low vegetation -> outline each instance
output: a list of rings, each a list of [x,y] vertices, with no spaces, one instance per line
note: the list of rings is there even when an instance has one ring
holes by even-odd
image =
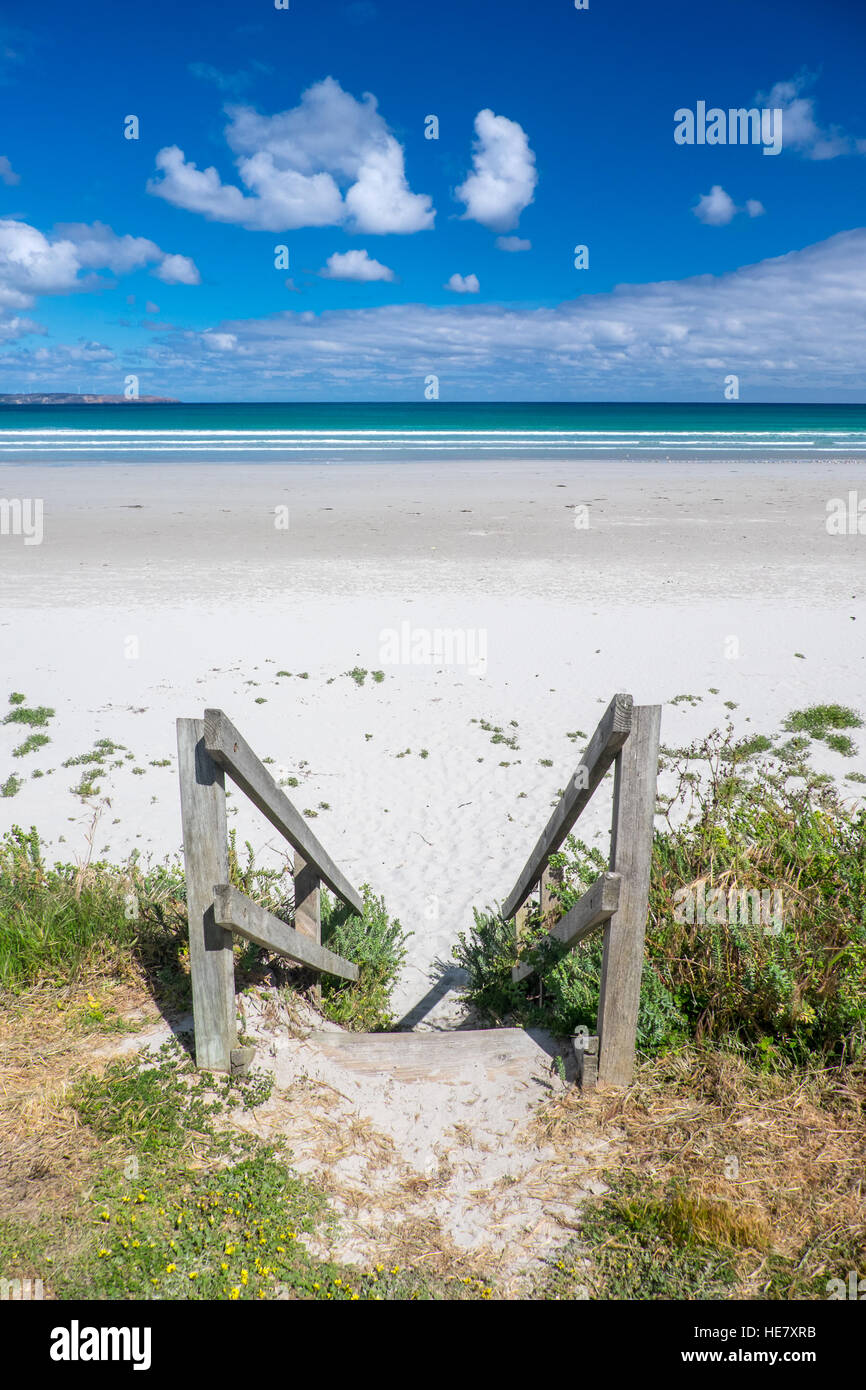
[[[782,1056],[803,1062],[817,1055],[843,1063],[866,1056],[866,809],[847,805],[830,785],[802,778],[783,758],[769,757],[762,741],[736,742],[729,732],[715,734],[673,760],[676,783],[666,805],[667,825],[655,835],[638,1042],[644,1053],[656,1052],[687,1040],[730,1039],[769,1065]],[[474,931],[462,936],[453,954],[468,976],[468,999],[492,1019],[544,1026],[560,1036],[596,1027],[602,944],[599,932],[567,954],[549,943],[538,910],[533,911],[518,943],[512,925],[493,912],[476,912]],[[564,880],[551,890],[565,912],[606,866],[603,856],[572,837],[551,863]],[[537,967],[536,977],[514,985],[510,970],[518,958],[529,958]]]

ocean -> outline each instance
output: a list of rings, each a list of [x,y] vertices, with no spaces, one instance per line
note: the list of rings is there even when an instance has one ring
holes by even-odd
[[[866,454],[866,405],[712,403],[436,403],[270,403],[0,406],[0,459],[8,463],[78,464],[113,463],[347,461],[475,457],[534,458],[557,456],[735,456],[772,457]]]

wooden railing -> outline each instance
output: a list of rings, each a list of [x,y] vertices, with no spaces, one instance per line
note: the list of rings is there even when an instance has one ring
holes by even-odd
[[[363,911],[362,900],[310,830],[306,822],[235,727],[221,710],[206,710],[204,720],[178,719],[177,728],[182,822],[187,898],[196,1062],[199,1067],[228,1072],[243,1070],[249,1061],[248,1050],[237,1048],[233,933],[315,970],[356,981],[358,967],[321,946],[320,889],[323,882],[358,915]],[[294,848],[294,924],[292,928],[229,884],[225,780],[226,773]]]
[[[604,936],[597,1039],[586,1039],[582,1075],[592,1081],[595,1068],[590,1065],[597,1053],[597,1080],[624,1086],[632,1079],[648,903],[659,746],[661,706],[634,706],[631,695],[619,694],[613,698],[586,749],[580,763],[503,906],[503,917],[517,920],[518,934],[529,896],[538,889],[542,914],[550,921],[556,906],[550,892],[552,874],[547,861],[558,851],[609,768],[614,765],[613,811],[609,870],[601,875],[577,903],[550,928],[549,939],[571,948],[595,930],[603,928]],[[537,950],[534,961],[522,961],[513,968],[513,979],[521,980],[542,968]]]

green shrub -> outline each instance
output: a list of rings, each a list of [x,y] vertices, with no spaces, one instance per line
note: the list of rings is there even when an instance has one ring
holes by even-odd
[[[362,1031],[386,1031],[394,1022],[390,1009],[390,998],[401,965],[406,955],[405,947],[410,933],[405,933],[398,919],[389,918],[383,898],[375,896],[368,885],[362,885],[363,915],[359,916],[322,890],[322,942],[331,950],[358,965],[360,978],[357,983],[343,981],[330,976],[322,976],[321,989],[323,1011],[330,1018],[346,1027]]]
[[[655,834],[638,1031],[639,1048],[654,1051],[687,1037],[726,1039],[755,1053],[764,1066],[778,1058],[861,1057],[866,1051],[866,808],[847,808],[831,786],[813,776],[805,785],[785,761],[763,756],[766,750],[734,742],[730,728],[684,751],[672,765],[679,787],[668,803],[666,827]],[[547,1027],[561,1035],[596,1026],[602,949],[600,932],[566,953],[550,943],[535,911],[527,920],[518,949],[511,926],[495,914],[476,912],[474,930],[460,938],[453,955],[468,974],[467,998],[492,1019]],[[551,856],[551,866],[563,869],[565,883],[552,889],[563,913],[607,865],[599,852],[569,838],[564,855]],[[518,958],[532,960],[541,973],[515,985],[510,969]]]

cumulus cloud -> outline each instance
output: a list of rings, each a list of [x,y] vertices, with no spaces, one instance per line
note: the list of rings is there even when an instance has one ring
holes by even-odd
[[[738,207],[728,193],[719,185],[713,185],[710,192],[701,196],[693,211],[700,221],[707,225],[720,226],[729,224],[739,212],[746,211],[749,217],[764,215],[765,209],[759,200],[748,199],[744,208]]]
[[[152,273],[164,283],[172,284],[198,285],[201,281],[200,273],[191,258],[180,254],[165,254]]]
[[[17,185],[20,181],[20,177],[12,168],[9,158],[6,155],[0,156],[0,178],[5,185]]]
[[[82,276],[82,272],[101,269],[122,275],[155,263],[154,273],[170,283],[199,283],[199,274],[194,264],[188,257],[168,255],[147,238],[117,235],[106,224],[59,223],[51,237],[25,222],[13,219],[1,219],[0,224],[0,313],[28,308],[42,295],[59,295],[82,291],[104,283],[95,276]]]
[[[813,160],[825,160],[852,154],[866,154],[866,139],[853,138],[837,125],[823,127],[817,122],[814,98],[802,95],[815,81],[815,76],[804,72],[792,79],[775,83],[768,93],[759,93],[756,99],[762,106],[781,109],[783,113],[782,127],[783,137],[783,149],[792,149]]]
[[[495,246],[502,251],[515,253],[519,252],[531,250],[531,241],[517,236],[498,236],[495,242]]]
[[[403,149],[378,111],[376,98],[368,92],[359,102],[331,76],[305,90],[298,106],[268,117],[248,106],[230,105],[225,109],[230,120],[225,132],[243,188],[223,182],[215,167],[200,170],[178,146],[164,147],[155,158],[160,176],[149,181],[147,191],[181,207],[213,220],[236,223],[251,229],[282,231],[311,226],[343,225],[350,231],[378,234],[411,233],[432,228],[435,215],[429,195],[412,193],[406,178]]]
[[[496,232],[506,232],[517,225],[521,213],[533,200],[537,177],[534,152],[530,148],[527,135],[518,123],[485,108],[477,114],[474,125],[473,170],[455,192],[455,197],[466,205],[464,219],[474,220]]]
[[[380,281],[393,282],[396,278],[394,272],[389,267],[370,257],[366,250],[351,250],[344,253],[334,253],[327,259],[325,267],[318,272],[321,277],[335,280],[363,282]]]
[[[478,293],[480,289],[479,281],[475,273],[464,276],[458,273],[454,273],[442,287],[457,293]]]
[[[755,393],[840,397],[843,392],[862,393],[866,354],[862,325],[866,307],[866,230],[844,232],[812,246],[722,274],[619,287],[610,292],[584,295],[558,306],[525,308],[483,303],[429,306],[408,304],[315,313],[288,310],[263,318],[223,322],[207,335],[179,329],[150,345],[152,370],[164,372],[167,394],[190,393],[196,386],[216,393],[245,384],[246,391],[284,394],[287,386],[310,399],[351,394],[374,399],[411,392],[432,371],[468,400],[482,392],[507,399],[630,398],[675,397],[717,390],[726,372],[739,373]],[[231,372],[221,376],[217,334],[233,338]]]

